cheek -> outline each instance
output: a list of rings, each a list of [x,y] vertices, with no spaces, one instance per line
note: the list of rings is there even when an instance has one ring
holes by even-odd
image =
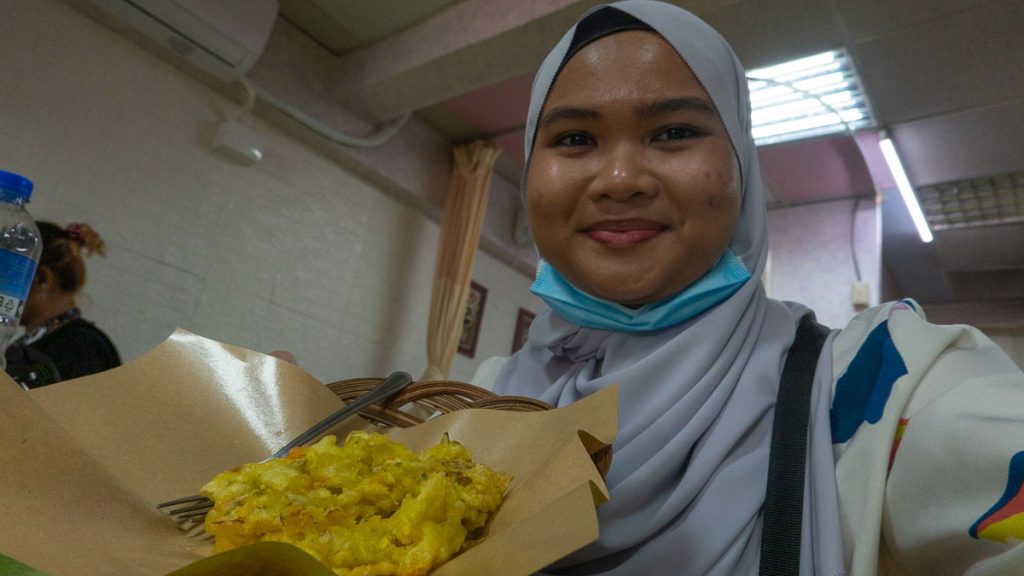
[[[565,216],[565,212],[571,212],[574,201],[572,178],[556,163],[537,162],[531,165],[526,185],[526,205],[531,221],[552,221]]]
[[[527,181],[527,188],[528,196],[532,197],[534,202],[545,203],[553,203],[562,195],[570,176],[559,162],[545,161],[542,154],[531,163]]]
[[[546,208],[549,200],[546,189],[539,180],[541,180],[531,171],[526,184],[526,190],[524,196],[524,202],[528,217],[532,227],[547,212]]]
[[[704,204],[706,208],[718,212],[729,212],[738,211],[739,197],[739,190],[735,183],[732,170],[719,170],[717,171],[707,171],[703,172],[704,190]]]
[[[533,238],[539,244],[543,242],[547,236],[553,232],[555,216],[557,210],[556,195],[549,187],[544,185],[542,178],[538,178],[532,169],[528,178],[524,202],[528,220]]]

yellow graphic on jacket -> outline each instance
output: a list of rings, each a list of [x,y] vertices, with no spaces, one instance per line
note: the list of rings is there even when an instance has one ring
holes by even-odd
[[[1017,453],[1011,458],[1007,484],[1003,495],[997,503],[977,520],[968,530],[969,534],[976,539],[982,538],[1008,544],[1010,539],[1024,541],[1024,451]]]

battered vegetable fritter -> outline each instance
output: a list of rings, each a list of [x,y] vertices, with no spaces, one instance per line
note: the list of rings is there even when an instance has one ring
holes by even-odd
[[[423,575],[461,551],[470,535],[476,537],[499,506],[510,478],[472,460],[468,449],[446,437],[440,443],[418,454],[378,433],[352,432],[341,447],[334,436],[327,436],[314,445],[294,450],[285,458],[247,465],[219,474],[200,491],[216,504],[206,518],[205,530],[214,536],[217,552],[259,541],[284,541],[300,547],[342,576]]]

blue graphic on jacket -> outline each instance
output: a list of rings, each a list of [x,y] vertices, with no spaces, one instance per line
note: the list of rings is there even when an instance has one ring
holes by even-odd
[[[907,372],[906,366],[895,346],[888,330],[888,324],[886,320],[873,329],[854,357],[846,371],[838,380],[830,412],[830,423],[834,443],[843,443],[850,439],[862,423],[874,424],[880,420],[895,381]]]

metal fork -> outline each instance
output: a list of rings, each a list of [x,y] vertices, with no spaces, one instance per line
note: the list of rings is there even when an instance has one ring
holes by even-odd
[[[322,420],[298,436],[262,461],[285,457],[292,448],[303,446],[317,439],[326,431],[341,421],[369,406],[386,400],[401,391],[412,382],[412,377],[407,373],[398,371],[393,373],[371,390]],[[201,524],[207,513],[213,508],[213,502],[201,495],[193,495],[157,504],[157,508],[163,510],[175,520],[183,530],[189,530],[197,524]]]

